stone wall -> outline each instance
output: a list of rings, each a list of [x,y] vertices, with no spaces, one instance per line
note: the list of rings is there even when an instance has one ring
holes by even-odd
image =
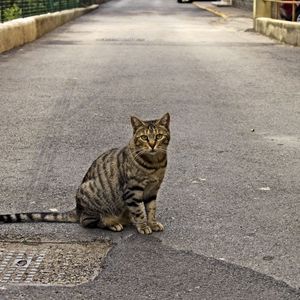
[[[100,5],[92,5],[85,8],[78,8],[66,10],[58,12],[45,14],[26,18],[21,18],[10,21],[0,24],[0,53],[4,52],[27,43],[31,42],[57,27],[62,25],[69,21],[93,10],[97,8]]]

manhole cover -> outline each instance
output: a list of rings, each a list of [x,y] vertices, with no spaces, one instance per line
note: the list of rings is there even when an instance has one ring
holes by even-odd
[[[0,284],[18,284],[41,285],[77,285],[94,279],[99,273],[101,269],[101,262],[107,253],[110,247],[109,243],[97,241],[95,242],[82,242],[66,243],[58,242],[34,243],[0,242]]]

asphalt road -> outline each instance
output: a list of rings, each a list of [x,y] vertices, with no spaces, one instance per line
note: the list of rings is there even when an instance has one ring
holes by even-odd
[[[104,263],[102,272],[94,281],[75,287],[0,286],[0,299],[119,299],[299,299],[300,274],[299,269],[300,124],[299,49],[279,44],[250,31],[245,31],[249,24],[243,19],[224,21],[190,4],[181,5],[171,0],[115,0],[102,5],[99,9],[56,30],[37,41],[22,48],[0,55],[0,138],[0,212],[4,213],[55,209],[64,210],[74,208],[74,192],[91,163],[103,150],[124,145],[131,135],[129,116],[134,115],[147,119],[161,116],[168,111],[171,115],[172,141],[170,147],[168,172],[159,196],[159,218],[165,225],[165,232],[141,237],[130,227],[120,234],[99,230],[86,230],[75,224],[33,224],[1,225],[0,240],[40,239],[44,240],[91,241],[96,238],[112,239],[114,245]]]

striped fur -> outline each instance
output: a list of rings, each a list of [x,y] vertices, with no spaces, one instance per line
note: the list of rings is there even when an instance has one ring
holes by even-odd
[[[156,200],[158,191],[163,180],[167,164],[167,149],[170,139],[169,123],[171,118],[167,112],[161,119],[149,121],[142,121],[135,117],[131,118],[133,130],[133,136],[126,147],[119,149],[112,149],[99,156],[90,167],[76,193],[76,208],[70,212],[60,213],[53,212],[27,213],[0,215],[0,222],[6,223],[19,222],[80,222],[83,227],[94,227],[107,228],[114,231],[121,231],[124,225],[133,224],[139,233],[149,234],[153,231],[163,231],[163,225],[156,220]]]
[[[22,213],[12,214],[0,215],[0,222],[5,223],[26,222],[54,222],[75,223],[79,221],[79,219],[77,215],[75,208],[74,210],[67,212],[62,213],[54,212],[42,212]]]

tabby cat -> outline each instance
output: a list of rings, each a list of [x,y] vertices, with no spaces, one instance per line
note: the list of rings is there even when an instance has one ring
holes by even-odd
[[[133,129],[133,136],[126,147],[119,149],[112,149],[99,156],[93,163],[87,172],[76,194],[76,208],[70,211],[61,213],[55,212],[23,213],[0,215],[0,222],[4,223],[19,222],[66,222],[79,223],[85,227],[92,227],[107,228],[113,231],[121,231],[126,224],[133,224],[140,234],[150,234],[154,231],[162,231],[164,228],[162,224],[156,220],[156,202],[157,194],[164,177],[167,164],[167,149],[170,139],[170,132],[169,128],[170,116],[168,112],[159,120],[143,121],[135,117],[130,117]]]

